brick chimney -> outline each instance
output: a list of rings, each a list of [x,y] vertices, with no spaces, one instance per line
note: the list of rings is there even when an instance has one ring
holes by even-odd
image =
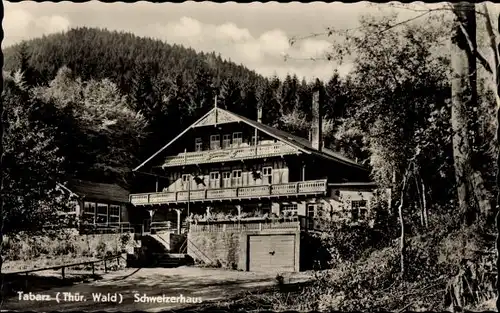
[[[322,128],[322,116],[320,100],[320,91],[317,87],[313,90],[312,105],[312,116],[311,135],[311,139],[312,147],[317,150],[321,151],[323,147]]]
[[[262,123],[262,107],[258,107],[257,112],[257,121],[260,123]]]

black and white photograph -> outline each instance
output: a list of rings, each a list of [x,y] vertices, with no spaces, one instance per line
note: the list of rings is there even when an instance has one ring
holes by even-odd
[[[477,312],[498,311],[500,226],[500,5],[490,2],[402,2],[220,3],[207,1],[174,3],[135,3],[2,1],[3,11],[0,176],[0,311],[128,312],[295,311]]]

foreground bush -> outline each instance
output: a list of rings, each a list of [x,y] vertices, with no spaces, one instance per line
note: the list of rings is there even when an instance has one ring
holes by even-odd
[[[118,254],[126,251],[133,243],[130,235],[126,234],[81,235],[75,230],[60,230],[58,231],[49,231],[42,234],[36,234],[20,233],[4,238],[2,245],[2,254],[4,262],[15,261],[25,261],[29,262],[38,259],[61,259],[98,258],[106,256]]]

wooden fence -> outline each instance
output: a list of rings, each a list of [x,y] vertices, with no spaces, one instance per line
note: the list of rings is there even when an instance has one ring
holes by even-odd
[[[126,260],[123,256],[123,254],[119,254],[117,255],[109,256],[98,260],[94,260],[90,261],[66,264],[28,270],[19,271],[11,272],[2,272],[1,275],[25,275],[26,279],[26,286],[28,281],[27,279],[30,273],[52,270],[61,270],[61,276],[64,281],[66,273],[65,269],[69,268],[84,265],[91,265],[92,269],[92,275],[95,275],[95,265],[99,263],[103,262],[104,266],[104,272],[107,273],[108,271],[108,266],[110,261],[116,260],[118,267],[120,263],[120,259],[124,259],[125,264]]]

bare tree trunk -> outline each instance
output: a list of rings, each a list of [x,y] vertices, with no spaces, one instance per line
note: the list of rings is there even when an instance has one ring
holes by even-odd
[[[492,34],[492,44],[495,54],[495,75],[496,91],[497,113],[497,130],[496,143],[498,151],[497,152],[497,167],[496,184],[497,190],[496,211],[496,215],[495,219],[497,231],[496,244],[497,255],[496,266],[497,268],[497,274],[495,286],[497,290],[496,309],[500,312],[500,275],[498,271],[500,267],[500,201],[500,100],[500,62],[499,58],[500,50],[500,45],[495,46],[496,42],[494,39],[494,34]],[[498,31],[500,31],[500,14],[498,20]]]
[[[405,229],[403,213],[404,202],[404,198],[406,186],[406,183],[408,172],[407,170],[403,178],[403,183],[400,196],[400,202],[398,207],[398,211],[400,223],[400,231],[401,229],[400,238],[400,273],[402,277],[405,273],[405,252],[406,248],[405,243]]]
[[[474,206],[470,202],[470,197],[474,195],[470,190],[469,177],[472,173],[471,160],[471,147],[468,135],[468,122],[467,105],[476,105],[477,101],[476,78],[476,62],[475,57],[471,57],[472,53],[471,49],[476,48],[476,44],[475,4],[462,2],[454,4],[454,8],[456,19],[454,33],[452,39],[451,54],[452,76],[451,82],[452,88],[452,104],[451,121],[453,133],[453,151],[456,183],[459,208],[464,220],[465,224],[469,225],[475,221],[477,213]],[[473,47],[468,47],[470,43]]]
[[[500,141],[500,45],[497,45],[496,35],[493,30],[494,26],[488,11],[487,5],[485,2],[483,5],[486,15],[486,28],[490,41],[490,46],[493,52],[493,56],[494,64],[491,65],[484,61],[484,57],[478,58],[485,69],[491,73],[493,78],[490,82],[492,83],[493,90],[497,107],[496,117],[497,121],[497,132],[496,136],[497,154],[497,177],[496,181],[497,191],[495,224],[497,229],[496,247],[497,253],[497,258],[496,262],[497,268],[500,268],[500,211],[499,207],[500,203],[500,149],[499,145]],[[486,210],[482,207],[485,206],[488,210],[487,214],[492,212],[491,203],[485,199],[486,191],[484,187],[484,182],[481,175],[474,173],[474,177],[472,183],[478,203],[482,210]],[[467,30],[467,23],[465,23],[466,28],[462,26],[463,34],[469,37],[468,43],[469,49],[475,49],[474,54],[469,54],[469,60],[473,58],[475,64],[475,57],[479,56],[475,42],[475,34]],[[466,21],[474,20],[475,25],[475,10],[473,14],[469,12],[461,14],[460,5],[455,5],[455,14],[459,19],[462,15],[466,15]],[[496,308],[500,311],[500,274],[497,273],[495,285],[497,291]],[[497,30],[500,31],[500,15],[498,18]],[[469,8],[475,9],[474,5],[469,5]],[[474,38],[474,42],[471,42],[470,38]],[[483,193],[479,192],[482,188]]]
[[[421,226],[426,227],[425,222],[424,214],[424,210],[423,195],[420,189],[419,182],[416,175],[414,176],[415,186],[417,191],[418,197],[418,201],[420,214],[420,218]]]
[[[474,193],[475,199],[480,213],[485,216],[493,213],[493,209],[491,201],[492,196],[486,187],[484,181],[483,177],[480,171],[474,169],[474,172],[469,176],[471,187]]]
[[[422,179],[420,179],[421,183],[422,193],[422,201],[423,209],[424,221],[424,225],[427,229],[428,225],[428,214],[427,207],[426,190],[425,185]]]

